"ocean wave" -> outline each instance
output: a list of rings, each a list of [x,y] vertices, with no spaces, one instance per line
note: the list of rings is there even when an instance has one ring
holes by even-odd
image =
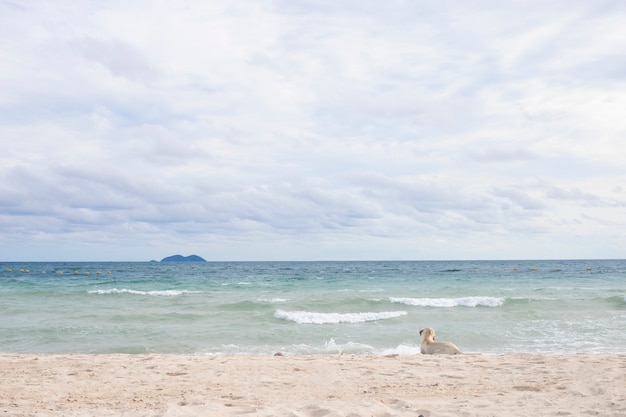
[[[338,343],[332,338],[320,345],[316,344],[305,344],[307,343],[278,346],[279,345],[262,345],[246,346],[235,344],[224,344],[220,346],[211,347],[208,351],[196,351],[197,354],[213,355],[232,354],[258,354],[265,355],[280,352],[284,354],[302,355],[319,354],[334,354],[338,353],[361,354],[369,354],[380,355],[381,351],[372,346],[367,344],[349,341],[342,343]],[[416,350],[412,351],[412,354],[419,353],[419,345]]]
[[[260,298],[256,300],[257,302],[268,303],[273,303],[271,304],[278,303],[285,303],[289,301],[289,299],[281,298]]]
[[[338,344],[333,337],[324,344],[324,348],[319,351],[325,353],[372,353],[376,350],[371,346],[367,344],[353,342],[349,341],[344,343]]]
[[[393,303],[398,303],[412,306],[425,307],[439,307],[443,308],[460,307],[475,307],[479,306],[486,307],[499,307],[503,305],[505,300],[505,298],[481,296],[474,296],[470,297],[448,298],[399,298],[391,297],[390,300]]]
[[[112,288],[114,289],[98,290],[92,290],[87,292],[90,294],[104,295],[115,294],[128,294],[137,295],[160,296],[179,296],[185,294],[195,294],[199,293],[198,291],[176,290],[162,290],[144,291],[128,289],[122,289]]]
[[[621,297],[620,296],[610,297],[606,300],[617,305],[621,305],[624,303],[626,303],[626,294],[623,298],[623,299],[620,300]]]
[[[325,313],[302,311],[290,311],[278,310],[274,313],[276,318],[294,322],[300,324],[328,324],[351,323],[361,323],[365,322],[383,320],[400,317],[409,314],[405,311],[377,312],[343,313]]]
[[[284,345],[262,345],[246,346],[235,344],[224,344],[211,347],[207,350],[203,350],[195,352],[197,354],[212,355],[235,354],[260,354],[265,355],[280,352],[284,354],[299,355],[322,354],[362,354],[382,356],[395,355],[406,356],[420,354],[420,345],[402,344],[395,347],[376,347],[366,343],[350,341],[337,342],[333,337],[321,344],[308,344],[304,343],[300,344]]]

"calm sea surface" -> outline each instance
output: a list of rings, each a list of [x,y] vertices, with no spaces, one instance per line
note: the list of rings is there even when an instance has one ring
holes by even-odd
[[[491,353],[522,352],[553,352],[626,353],[626,260],[571,260],[567,261],[347,262],[231,262],[185,263],[0,263],[0,352],[101,353],[179,353],[202,354],[239,353],[270,354],[277,352],[307,354],[327,353],[410,354],[419,353],[419,329],[428,326],[437,329],[438,340],[455,342],[463,351]]]

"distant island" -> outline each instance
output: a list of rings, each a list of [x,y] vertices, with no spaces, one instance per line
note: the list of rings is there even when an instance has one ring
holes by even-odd
[[[162,259],[161,262],[207,262],[203,258],[196,255],[185,256],[179,255],[174,255]]]

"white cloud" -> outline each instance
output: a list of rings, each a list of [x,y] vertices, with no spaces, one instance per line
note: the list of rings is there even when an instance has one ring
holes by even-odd
[[[626,8],[612,2],[446,3],[392,1],[300,2],[242,0],[234,2],[153,3],[39,2],[0,4],[0,143],[0,247],[6,259],[148,259],[188,251],[213,259],[365,259],[605,257],[623,257],[624,185],[626,85],[623,81]]]

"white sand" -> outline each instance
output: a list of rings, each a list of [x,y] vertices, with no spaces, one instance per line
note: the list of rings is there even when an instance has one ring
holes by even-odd
[[[423,355],[386,357],[358,355],[314,356],[222,356],[162,355],[47,355],[0,354],[0,416],[194,416],[300,416],[304,417],[365,416],[418,416],[431,417],[454,416],[626,416],[626,355],[535,355],[525,354],[438,356]]]

